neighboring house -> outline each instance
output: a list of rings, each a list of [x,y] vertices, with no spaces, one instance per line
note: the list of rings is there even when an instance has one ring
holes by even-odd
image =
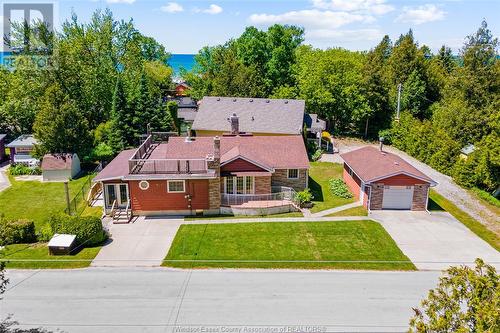
[[[67,181],[76,177],[81,171],[80,160],[77,154],[47,154],[43,157],[41,165],[43,181]]]
[[[423,211],[427,209],[429,188],[437,185],[437,183],[404,160],[397,155],[372,147],[365,147],[341,155],[344,161],[344,168],[343,177],[350,190],[356,198],[360,200],[365,208],[372,210],[390,209]]]
[[[318,118],[317,114],[305,114],[304,117],[304,123],[306,127],[308,134],[312,134],[311,138],[317,138],[316,134],[321,133],[326,130],[326,121],[322,120]]]
[[[40,161],[36,158],[32,156],[33,151],[37,142],[33,135],[22,135],[7,145],[6,147],[10,149],[10,153],[11,163],[16,164],[18,163],[32,165],[37,165]]]
[[[184,82],[178,82],[180,83],[176,84],[175,91],[176,96],[185,96],[187,95],[187,91],[191,89],[189,85],[188,85]]]
[[[460,157],[465,160],[467,160],[470,154],[472,154],[475,150],[476,149],[474,145],[473,144],[469,144],[467,145],[461,149]]]
[[[191,127],[197,115],[198,106],[196,101],[190,97],[176,97],[174,98],[169,98],[168,101],[173,101],[177,103],[178,107],[178,118]]]
[[[220,137],[170,137],[167,143],[154,143],[151,135],[137,150],[124,150],[96,176],[93,181],[103,183],[106,214],[115,215],[111,208],[125,209],[129,215],[180,215],[236,213],[242,209],[247,214],[275,213],[296,210],[294,203],[294,191],[304,190],[308,185],[308,175],[309,163],[302,136],[279,136],[269,137],[245,135],[237,133]]]
[[[6,154],[5,153],[5,144],[6,134],[0,134],[0,162],[2,162],[5,158]]]
[[[192,129],[196,131],[196,136],[219,136],[231,131],[231,127],[230,118],[235,115],[239,117],[241,124],[240,131],[246,133],[250,133],[256,136],[295,135],[301,135],[303,130],[305,107],[305,101],[301,100],[270,99],[252,98],[217,97],[204,97],[199,103],[197,116],[193,124]]]

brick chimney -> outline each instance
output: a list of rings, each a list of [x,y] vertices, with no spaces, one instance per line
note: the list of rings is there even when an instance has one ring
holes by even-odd
[[[214,152],[212,158],[208,160],[208,168],[214,170],[215,170],[217,178],[209,179],[209,209],[214,213],[220,213],[221,199],[220,170],[221,148],[221,140],[217,135],[214,139]]]
[[[233,113],[233,114],[230,118],[231,130],[231,134],[234,135],[239,135],[239,117],[235,114],[237,113]]]
[[[220,176],[220,168],[221,150],[220,152],[221,143],[220,139],[217,135],[215,138],[214,136],[214,151],[213,155],[208,161],[208,168],[214,170],[215,170],[217,175]]]

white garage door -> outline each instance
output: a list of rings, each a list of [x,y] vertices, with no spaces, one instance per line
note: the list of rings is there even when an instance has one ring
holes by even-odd
[[[413,186],[385,186],[384,191],[383,198],[383,202],[382,209],[398,209],[402,210],[411,209],[413,197],[413,193],[414,189]]]

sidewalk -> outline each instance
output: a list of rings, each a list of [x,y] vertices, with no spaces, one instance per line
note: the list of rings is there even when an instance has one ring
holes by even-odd
[[[9,166],[9,165],[7,162],[6,164],[2,164],[0,167],[0,193],[11,186],[11,184],[7,175],[7,170]]]

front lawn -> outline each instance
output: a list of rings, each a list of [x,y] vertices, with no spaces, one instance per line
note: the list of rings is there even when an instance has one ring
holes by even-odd
[[[0,251],[0,261],[6,262],[6,268],[27,269],[40,269],[81,268],[88,267],[93,259],[96,257],[101,248],[101,246],[82,249],[79,253],[69,256],[53,256],[49,255],[48,250],[47,243],[38,243],[34,244],[21,244],[9,245],[4,249]]]
[[[494,248],[498,251],[500,251],[500,237],[481,223],[473,218],[469,215],[461,210],[451,202],[433,190],[431,190],[429,196],[433,203],[438,206],[452,215],[463,224],[478,236],[488,243]]]
[[[343,216],[341,217],[350,216],[357,216],[355,217],[362,216],[368,216],[368,211],[362,206],[358,206],[360,207],[355,207],[337,212],[326,216],[329,217],[336,217]]]
[[[414,264],[404,255],[381,225],[373,221],[346,221],[344,222],[303,222],[224,224],[187,225],[181,226],[165,259],[163,266],[186,268],[205,268],[209,267],[224,268],[284,268],[307,269],[365,269],[388,270],[415,270]],[[340,262],[324,262],[326,261],[342,261]]]
[[[66,200],[63,183],[53,183],[55,182],[46,183],[35,181],[16,181],[13,177],[9,176],[12,186],[0,193],[0,214],[4,214],[7,219],[28,219],[34,221],[37,229],[39,229],[53,212],[63,212],[66,207]],[[88,175],[69,182],[70,194],[71,199],[79,191],[88,178],[93,176]]]
[[[330,189],[329,180],[333,178],[337,178],[342,179],[343,168],[342,164],[325,162],[312,162],[309,174],[310,175],[309,182],[309,186],[314,197],[313,201],[314,206],[311,210],[312,213],[316,213],[327,209],[336,207],[351,203],[355,201],[355,198],[347,199],[341,198],[333,195]]]
[[[245,219],[260,218],[258,219],[265,218],[280,218],[299,217],[303,217],[303,216],[302,212],[288,212],[290,213],[285,213],[269,215],[261,216],[251,216],[247,215],[243,216],[225,215],[218,215],[196,216],[187,216],[183,219],[187,221],[200,220],[213,220],[236,219]]]

